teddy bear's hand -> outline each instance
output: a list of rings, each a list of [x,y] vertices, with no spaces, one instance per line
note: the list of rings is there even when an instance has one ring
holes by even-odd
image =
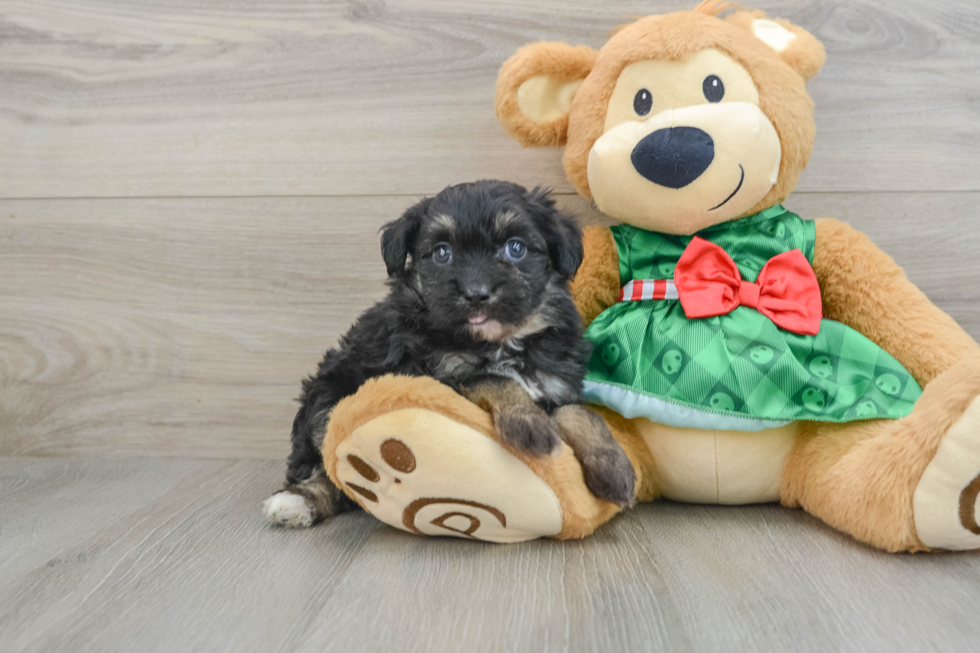
[[[537,408],[516,406],[503,408],[493,414],[494,425],[503,442],[517,450],[537,456],[549,456],[561,449],[562,441],[555,423],[545,412]]]
[[[583,228],[583,261],[570,287],[574,300],[585,325],[589,324],[602,312],[617,302],[620,290],[620,281],[619,260],[615,241],[611,232],[607,227],[590,226]]]
[[[923,387],[968,355],[980,353],[980,345],[950,317],[933,304],[905,275],[900,267],[865,235],[846,224],[829,218],[815,220],[816,239],[813,267],[820,284],[825,317],[845,324],[867,337],[894,357]]]

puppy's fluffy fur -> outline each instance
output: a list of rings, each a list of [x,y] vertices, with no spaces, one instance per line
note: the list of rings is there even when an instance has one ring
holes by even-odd
[[[363,314],[334,349],[328,350],[315,375],[304,381],[301,406],[294,421],[285,492],[302,496],[309,511],[300,519],[275,506],[297,504],[273,497],[265,504],[268,517],[285,525],[306,525],[355,505],[333,486],[325,474],[319,449],[332,408],[343,398],[355,392],[367,379],[388,373],[434,376],[492,411],[499,434],[513,446],[539,454],[549,453],[564,440],[571,442],[585,469],[586,481],[597,496],[622,504],[632,501],[633,469],[601,420],[593,419],[578,405],[590,347],[582,337],[580,318],[566,285],[582,261],[581,232],[573,220],[557,210],[546,192],[496,180],[450,186],[434,197],[425,199],[383,228],[381,247],[389,278],[390,295]]]

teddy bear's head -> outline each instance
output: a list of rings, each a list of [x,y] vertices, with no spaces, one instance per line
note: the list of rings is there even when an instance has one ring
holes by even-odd
[[[567,176],[582,195],[593,199],[600,210],[614,219],[648,230],[677,234],[690,234],[719,223],[761,211],[782,201],[794,187],[811,154],[814,136],[813,105],[805,89],[805,80],[817,73],[825,60],[824,46],[809,33],[785,21],[768,19],[760,12],[738,12],[723,18],[718,15],[728,3],[707,0],[694,10],[643,18],[618,30],[600,50],[554,42],[535,43],[520,49],[499,71],[496,96],[496,114],[506,130],[524,146],[565,146],[563,161]]]

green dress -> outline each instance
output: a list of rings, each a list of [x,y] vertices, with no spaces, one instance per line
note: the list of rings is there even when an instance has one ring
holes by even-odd
[[[840,422],[877,418],[900,418],[910,413],[922,389],[898,361],[863,335],[838,322],[822,319],[817,336],[800,335],[785,331],[755,309],[740,305],[728,314],[702,319],[688,319],[678,299],[621,301],[600,314],[585,331],[594,348],[584,386],[587,401],[609,407],[627,418],[642,417],[671,426],[754,431],[776,427],[797,420]],[[695,235],[722,247],[735,262],[744,280],[754,282],[769,258],[799,248],[812,265],[815,242],[815,225],[777,205],[754,215],[708,228]],[[692,238],[646,231],[627,225],[612,227],[619,255],[621,286],[632,280],[672,279],[676,263]]]

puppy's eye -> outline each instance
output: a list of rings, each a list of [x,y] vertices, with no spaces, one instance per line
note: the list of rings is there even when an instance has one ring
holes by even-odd
[[[445,265],[451,262],[453,258],[452,251],[448,244],[443,243],[436,246],[433,251],[432,257],[434,262],[439,265]]]
[[[505,255],[511,260],[518,261],[524,258],[527,252],[526,244],[520,238],[513,238],[508,240],[505,247]]]
[[[724,85],[721,79],[715,75],[710,75],[703,80],[703,94],[708,101],[714,103],[721,101],[725,93]]]
[[[637,115],[642,116],[646,116],[651,110],[653,101],[652,94],[646,88],[638,90],[634,98],[634,109]]]

